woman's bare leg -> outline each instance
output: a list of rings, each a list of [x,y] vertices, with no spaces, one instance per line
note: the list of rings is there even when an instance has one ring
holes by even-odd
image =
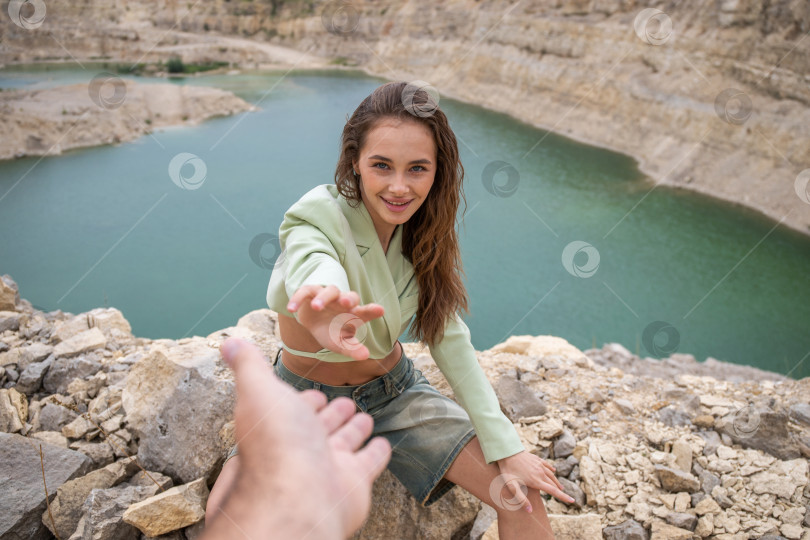
[[[490,494],[490,487],[499,475],[501,471],[495,463],[487,464],[477,436],[472,438],[459,454],[445,475],[447,479],[460,486],[496,510],[498,517],[498,531],[501,540],[530,539],[554,540],[554,535],[547,516],[543,497],[538,489],[529,489],[528,497],[533,510],[531,514],[520,508],[511,511],[500,501],[494,502]],[[513,495],[504,487],[501,496],[504,500],[510,499]]]

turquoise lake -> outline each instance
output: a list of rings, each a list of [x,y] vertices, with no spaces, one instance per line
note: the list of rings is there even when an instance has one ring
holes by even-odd
[[[583,350],[617,341],[640,356],[660,357],[679,352],[761,367],[800,378],[810,375],[810,239],[752,211],[697,194],[656,185],[637,170],[635,159],[542,131],[501,114],[442,97],[441,104],[458,138],[465,172],[466,215],[459,229],[471,313],[465,316],[476,349],[486,349],[514,334],[557,335]],[[214,75],[171,80],[174,84],[207,85],[228,89],[262,110],[213,119],[196,126],[162,129],[129,143],[70,151],[60,156],[23,158],[0,163],[0,274],[8,274],[20,285],[20,293],[40,309],[79,313],[107,305],[120,309],[138,337],[176,339],[209,333],[235,324],[244,313],[264,307],[270,268],[260,263],[250,242],[276,232],[286,209],[314,185],[333,182],[340,133],[347,116],[383,80],[345,71],[291,71]],[[0,70],[1,88],[40,88],[90,80],[103,69],[87,65],[87,69],[42,67]],[[169,164],[177,154],[194,153],[206,166],[205,180],[195,189],[182,189],[170,180]],[[195,169],[186,163],[182,174],[189,177]],[[166,80],[134,76],[143,83]],[[266,259],[274,255],[267,246],[260,252]]]

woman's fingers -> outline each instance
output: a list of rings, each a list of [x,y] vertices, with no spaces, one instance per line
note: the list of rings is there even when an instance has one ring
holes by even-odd
[[[531,505],[527,497],[528,487],[517,477],[516,477],[506,482],[506,489],[510,492],[511,496],[509,502],[512,504],[518,505],[531,513]],[[521,488],[526,487],[526,492]]]

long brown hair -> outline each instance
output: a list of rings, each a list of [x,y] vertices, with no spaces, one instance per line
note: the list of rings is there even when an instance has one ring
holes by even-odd
[[[469,313],[466,290],[460,274],[464,273],[461,260],[458,237],[455,227],[457,211],[462,198],[467,205],[463,190],[464,169],[460,161],[457,141],[445,115],[438,107],[438,103],[431,93],[412,83],[402,81],[383,84],[366,97],[346,122],[341,137],[340,154],[335,173],[335,182],[338,190],[355,208],[361,204],[360,179],[353,174],[353,161],[357,160],[368,133],[383,118],[418,121],[428,127],[433,135],[437,150],[437,166],[430,192],[421,206],[402,227],[402,252],[413,266],[419,289],[418,310],[409,335],[432,346],[442,340],[448,317],[461,309]]]

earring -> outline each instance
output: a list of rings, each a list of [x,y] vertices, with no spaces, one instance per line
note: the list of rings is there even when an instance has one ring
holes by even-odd
[[[355,177],[359,176],[355,169],[353,169],[353,172]]]

